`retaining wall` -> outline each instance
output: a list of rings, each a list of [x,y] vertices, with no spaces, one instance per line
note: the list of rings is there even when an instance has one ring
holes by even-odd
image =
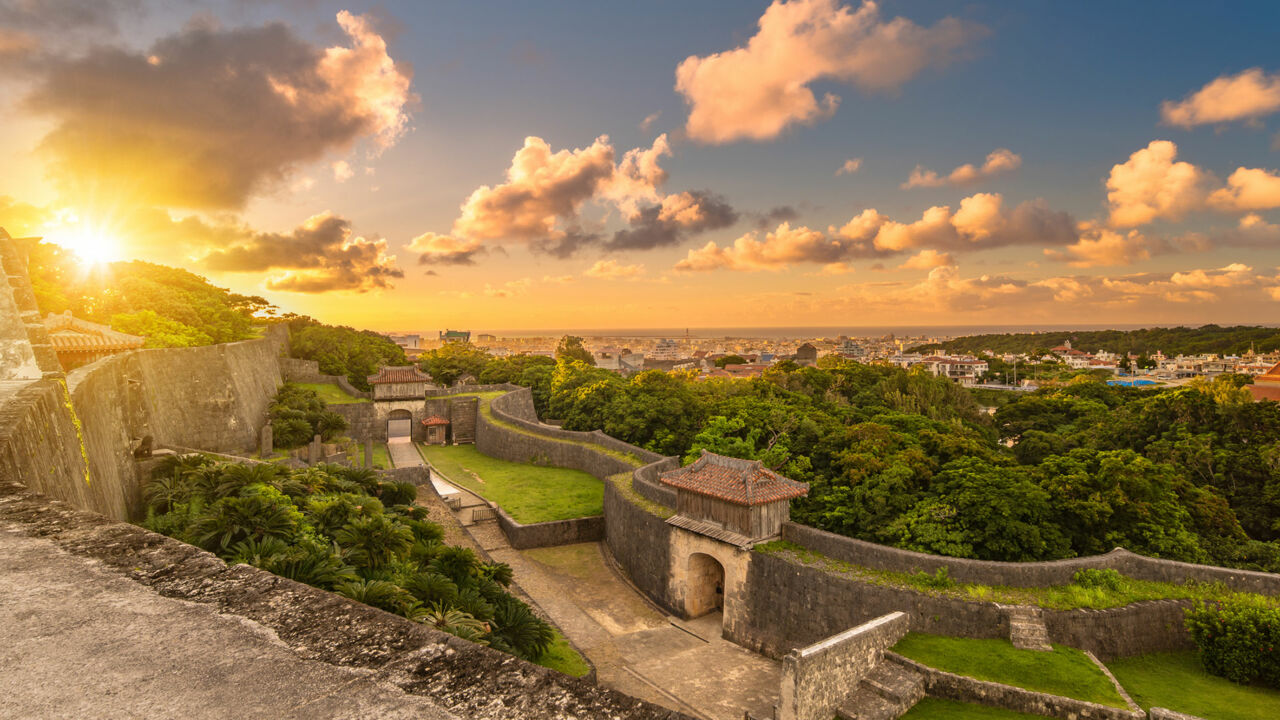
[[[496,514],[499,525],[512,547],[516,549],[525,549],[563,545],[587,542],[597,542],[605,538],[605,520],[604,515],[530,524],[520,524],[499,507]]]
[[[287,357],[283,357],[279,361],[283,378],[286,382],[303,383],[315,383],[336,384],[348,394],[358,398],[371,399],[373,395],[369,392],[360,390],[350,383],[349,379],[345,376],[322,374],[319,369],[318,361]]]
[[[1043,610],[1043,618],[1051,641],[1092,652],[1102,660],[1152,653],[1194,649],[1195,645],[1185,625],[1185,610],[1194,604],[1189,600],[1162,600],[1137,603],[1103,610],[1073,610],[1067,611]]]
[[[893,653],[886,653],[891,659],[924,675],[927,695],[934,697],[1007,709],[1024,713],[1061,718],[1075,718],[1079,720],[1146,720],[1146,713],[1108,706],[976,679],[938,670]]]
[[[1041,587],[1071,583],[1076,572],[1082,569],[1112,569],[1135,579],[1175,583],[1191,580],[1202,582],[1219,582],[1237,591],[1275,595],[1280,594],[1280,574],[1240,570],[1151,558],[1118,548],[1104,555],[1045,562],[1001,562],[937,556],[890,547],[843,536],[788,521],[783,526],[782,539],[798,544],[834,559],[873,569],[910,573],[921,571],[931,574],[940,568],[946,568],[950,578],[956,582],[1017,587]]]
[[[604,513],[606,524],[606,542],[614,559],[636,587],[661,607],[671,609],[669,581],[671,534],[673,527],[667,524],[664,518],[653,514],[631,501],[617,486],[613,478],[607,478],[604,489]]]
[[[876,619],[807,647],[792,651],[783,658],[779,705],[776,715],[777,720],[829,720],[862,680],[882,661],[885,651],[897,643],[908,632],[909,622],[905,614],[897,612]]]

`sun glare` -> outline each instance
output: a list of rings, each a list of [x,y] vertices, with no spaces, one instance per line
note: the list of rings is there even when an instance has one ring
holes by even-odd
[[[121,243],[112,235],[110,231],[93,223],[81,220],[72,220],[50,230],[44,239],[76,254],[80,261],[86,265],[99,265],[120,259]]]

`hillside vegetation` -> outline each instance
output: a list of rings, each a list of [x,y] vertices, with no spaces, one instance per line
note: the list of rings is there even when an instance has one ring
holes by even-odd
[[[1249,326],[1220,326],[1211,324],[1199,327],[1149,328],[1134,330],[1060,331],[1037,333],[984,334],[957,338],[949,341],[911,348],[913,352],[941,351],[951,353],[1037,353],[1070,341],[1073,348],[1091,352],[1103,349],[1111,352],[1150,355],[1160,351],[1169,356],[1211,353],[1218,354],[1239,355],[1253,348],[1259,353],[1280,349],[1280,328]]]

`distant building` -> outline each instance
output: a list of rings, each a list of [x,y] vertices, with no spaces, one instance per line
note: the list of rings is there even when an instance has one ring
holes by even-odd
[[[795,361],[799,364],[804,365],[815,365],[818,357],[818,351],[816,347],[810,343],[805,342],[797,349],[794,356]]]
[[[493,343],[497,341],[497,337],[492,334],[479,334],[477,337],[477,343]]]
[[[1277,364],[1265,373],[1256,377],[1253,384],[1244,386],[1251,395],[1255,402],[1265,400],[1280,401],[1280,364]]]
[[[382,366],[376,375],[368,376],[367,380],[373,388],[373,401],[394,400],[409,400],[424,399],[427,391],[431,384],[431,377],[414,366]]]
[[[403,335],[390,335],[386,336],[393,342],[404,349],[416,349],[421,347],[421,336],[416,334],[405,334]]]
[[[663,339],[658,341],[652,352],[648,354],[650,359],[658,361],[671,361],[681,359],[683,355],[678,343],[673,340],[667,339]]]
[[[470,331],[457,331],[448,329],[439,333],[439,340],[446,342],[469,342],[471,335]]]
[[[74,317],[69,310],[61,314],[50,314],[45,317],[44,323],[56,355],[64,370],[70,370],[116,353],[142,348],[146,338],[116,331],[107,326]]]

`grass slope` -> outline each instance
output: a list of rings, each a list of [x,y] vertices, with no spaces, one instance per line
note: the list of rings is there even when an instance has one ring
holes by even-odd
[[[450,480],[499,505],[517,521],[526,524],[598,515],[603,514],[603,483],[588,473],[576,470],[504,461],[484,455],[471,445],[456,446],[419,446],[424,458]]]
[[[571,646],[557,628],[552,644],[544,654],[538,659],[538,664],[574,677],[582,677],[590,673],[590,667],[576,650]]]
[[[1210,720],[1255,720],[1263,718],[1280,718],[1280,691],[1264,688],[1239,685],[1207,673],[1201,665],[1196,652],[1184,652],[1152,654],[1120,659],[1108,663],[1109,668],[1134,699],[1142,708],[1161,707],[1198,716]]]
[[[1043,720],[1043,716],[1027,714],[1009,710],[936,698],[926,697],[919,702],[900,719],[903,720]]]
[[[355,397],[349,394],[336,384],[330,383],[296,383],[300,387],[312,390],[317,393],[319,399],[328,405],[350,404],[357,403],[367,403],[372,401],[367,399]]]
[[[1056,644],[1052,653],[1015,649],[1008,640],[959,638],[917,633],[910,633],[892,649],[902,655],[934,668],[974,678],[1121,708],[1128,708],[1105,674],[1081,651]]]

